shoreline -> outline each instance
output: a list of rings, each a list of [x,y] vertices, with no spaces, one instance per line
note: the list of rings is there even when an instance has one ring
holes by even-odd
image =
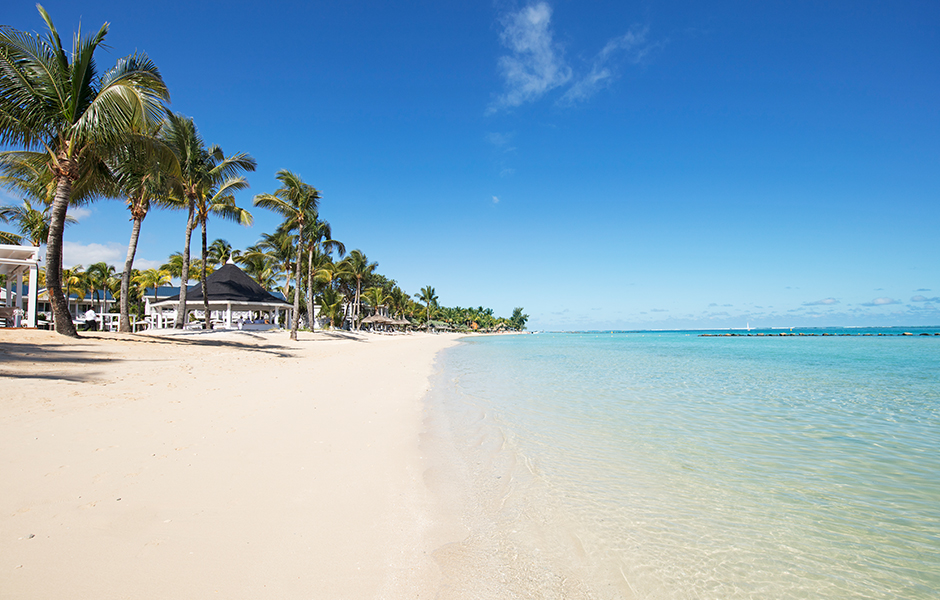
[[[0,374],[5,398],[0,408],[0,453],[9,458],[0,468],[6,491],[0,498],[0,561],[5,597],[186,598],[399,597],[434,598],[442,578],[432,552],[461,533],[446,518],[424,479],[429,464],[420,445],[425,419],[425,399],[437,354],[462,336],[451,334],[394,336],[302,332],[296,344],[285,333],[197,332],[163,335],[90,333],[78,341],[47,332],[0,332]]]

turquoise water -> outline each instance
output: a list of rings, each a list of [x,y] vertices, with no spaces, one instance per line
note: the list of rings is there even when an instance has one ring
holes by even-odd
[[[467,530],[467,538],[438,552],[445,576],[444,597],[673,598],[886,598],[940,598],[940,336],[882,337],[700,337],[692,332],[555,334],[470,338],[443,354],[431,401],[437,433],[450,450],[450,479],[440,479]]]

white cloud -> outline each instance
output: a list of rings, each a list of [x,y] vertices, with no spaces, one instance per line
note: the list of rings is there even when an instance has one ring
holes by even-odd
[[[492,196],[492,200],[494,204],[499,203],[499,199],[496,195]]]
[[[899,304],[899,301],[888,297],[880,297],[874,299],[868,303],[862,303],[862,306],[882,306],[886,305]]]
[[[77,207],[73,206],[68,208],[67,212],[68,216],[72,217],[79,221],[80,221],[92,215],[92,211],[90,208],[82,207]]]
[[[611,64],[616,56],[627,51],[630,62],[637,63],[650,51],[651,46],[644,46],[648,29],[633,28],[625,34],[609,41],[593,60],[590,72],[576,80],[558,102],[563,105],[572,105],[588,99],[602,89],[608,86],[616,74],[614,68]]]
[[[551,26],[552,9],[545,1],[526,6],[518,11],[507,15],[503,20],[503,30],[500,35],[501,41],[512,53],[499,58],[499,67],[505,82],[505,90],[488,108],[486,113],[490,114],[537,100],[549,91],[565,84],[572,79],[572,74],[564,59],[561,47],[553,41]]]
[[[835,299],[830,297],[831,298],[827,298],[815,301],[809,302],[804,302],[802,306],[830,305],[839,304],[839,301]]]
[[[911,302],[940,302],[940,297],[936,297],[928,298],[922,295],[916,295],[911,298]]]
[[[115,266],[118,272],[123,271],[127,253],[127,245],[115,242],[82,244],[68,241],[63,241],[63,263],[66,268],[70,268],[76,265],[81,265],[85,268],[97,262],[105,262],[110,265]],[[134,261],[134,268],[141,270],[151,268],[159,268],[165,261],[151,260],[137,256]]]
[[[515,133],[507,133],[491,132],[486,135],[487,141],[504,152],[511,152],[516,150],[516,148],[510,144]]]

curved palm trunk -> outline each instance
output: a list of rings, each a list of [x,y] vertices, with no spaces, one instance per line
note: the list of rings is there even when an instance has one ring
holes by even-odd
[[[207,256],[208,252],[207,241],[207,220],[202,220],[201,227],[202,246],[200,280],[203,295],[204,317],[203,329],[210,329],[210,317],[207,284]]]
[[[123,333],[130,333],[132,330],[129,317],[129,293],[131,273],[135,256],[142,219],[143,218],[133,218],[133,225],[121,284],[120,313],[120,318],[119,331]]]
[[[296,341],[299,324],[300,297],[301,291],[301,271],[302,247],[299,243],[298,248],[295,272],[295,288],[293,308],[293,318],[290,339]]]
[[[53,311],[56,332],[63,335],[78,338],[79,336],[72,321],[67,301],[63,294],[62,285],[62,245],[65,220],[72,187],[72,183],[68,176],[59,175],[54,200],[51,210],[49,231],[46,256],[47,271],[46,276],[47,290]]]
[[[175,329],[181,329],[185,326],[187,291],[189,274],[190,252],[191,234],[195,224],[194,219],[194,202],[190,198],[184,249],[182,256],[180,298],[174,325]]]
[[[307,292],[307,296],[306,300],[307,306],[307,312],[310,330],[314,331],[314,299],[313,266],[313,247],[311,246],[308,250]]]

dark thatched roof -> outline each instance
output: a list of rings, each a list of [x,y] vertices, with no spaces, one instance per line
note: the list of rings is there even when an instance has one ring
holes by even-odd
[[[265,303],[271,303],[289,306],[287,302],[269,293],[235,264],[229,263],[207,276],[208,298],[210,302]],[[204,301],[201,283],[188,289],[187,298],[187,305]],[[179,301],[179,294],[160,301]]]

